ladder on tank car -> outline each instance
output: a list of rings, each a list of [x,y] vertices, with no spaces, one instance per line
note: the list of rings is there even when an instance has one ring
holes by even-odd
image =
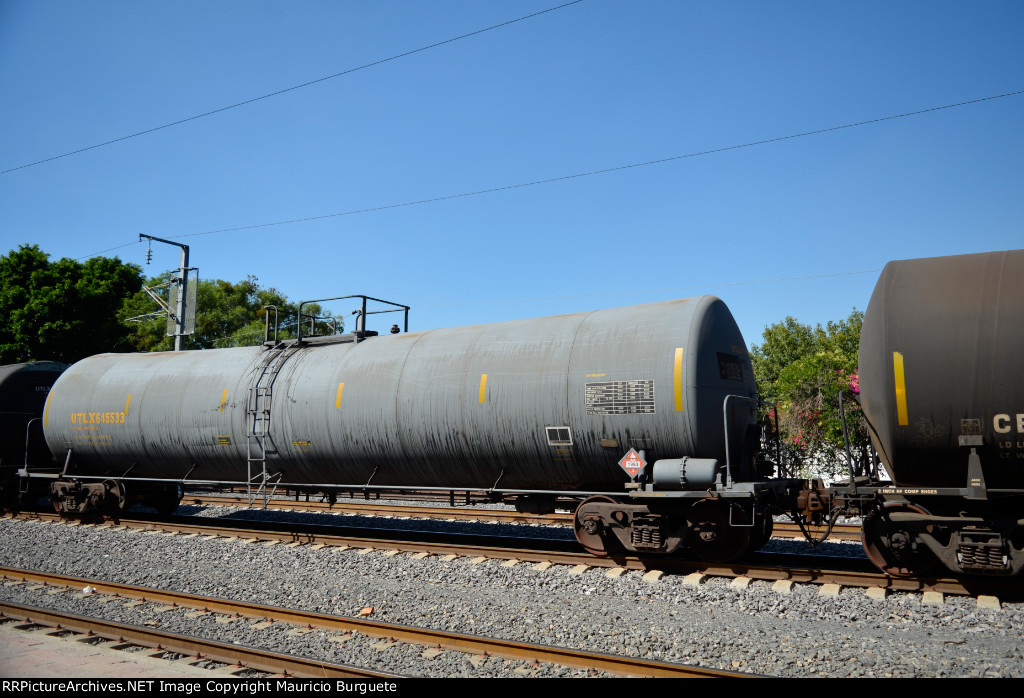
[[[271,433],[271,408],[274,383],[283,365],[298,346],[294,344],[283,347],[275,347],[269,350],[258,367],[259,375],[253,385],[250,385],[247,400],[247,497],[250,508],[261,495],[264,509],[276,491],[277,481],[282,474],[271,475],[267,470],[267,454],[274,451]]]

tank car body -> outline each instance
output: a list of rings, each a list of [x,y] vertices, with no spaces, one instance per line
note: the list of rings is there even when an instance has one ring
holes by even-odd
[[[49,461],[49,454],[42,437],[41,423],[35,431],[25,432],[31,422],[42,417],[44,405],[52,385],[67,366],[56,362],[41,361],[28,363],[0,366],[0,465],[7,466],[23,465],[27,462]]]
[[[27,464],[50,465],[51,455],[44,439],[42,428],[43,407],[52,385],[67,366],[58,362],[40,361],[28,363],[0,366],[0,499],[6,507],[10,505],[10,497],[17,494],[17,471]]]
[[[863,326],[859,361],[864,410],[874,426],[875,446],[894,482],[902,486],[933,487],[963,487],[968,482],[966,454],[975,446],[989,488],[1024,489],[1024,386],[1019,367],[1024,344],[1024,250],[893,262],[886,265],[872,296]]]
[[[756,390],[746,345],[727,307],[717,298],[707,296],[638,306],[486,325],[367,337],[362,333],[231,349],[90,357],[72,366],[54,386],[47,405],[46,438],[53,453],[70,453],[72,466],[54,493],[69,512],[109,496],[123,499],[136,483],[270,483],[310,489],[351,488],[475,489],[526,497],[601,496],[578,514],[589,522],[591,547],[597,551],[616,541],[631,549],[635,516],[643,519],[650,548],[675,549],[692,526],[684,514],[712,488],[756,481]],[[655,464],[634,484],[619,462],[628,451]],[[625,509],[606,506],[617,497],[636,500]],[[756,504],[747,501],[747,526],[754,526]],[[672,492],[670,512],[663,501],[644,503]],[[750,487],[741,497],[757,500]],[[746,541],[730,546],[741,553]]]
[[[751,369],[739,331],[721,300],[705,298],[512,322],[373,337],[357,343],[351,335],[279,346],[141,354],[104,354],[79,361],[55,386],[48,406],[47,439],[55,454],[72,449],[80,472],[115,477],[134,463],[133,477],[182,479],[195,465],[196,478],[221,482],[246,482],[247,464],[264,462],[287,483],[410,486],[568,490],[620,489],[627,477],[617,464],[626,448],[646,449],[652,455],[724,458],[722,399],[731,392],[755,393]]]
[[[920,572],[937,558],[956,572],[1018,574],[1024,565],[1024,403],[1024,385],[1020,365],[1024,350],[1024,250],[889,262],[883,270],[867,308],[860,342],[859,367],[862,406],[871,428],[875,447],[894,484],[879,490],[883,505],[865,521],[865,547],[877,565],[895,572]]]

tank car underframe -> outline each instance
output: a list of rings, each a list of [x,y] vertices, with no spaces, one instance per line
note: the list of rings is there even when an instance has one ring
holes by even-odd
[[[864,515],[862,538],[865,551],[874,564],[892,576],[917,576],[928,573],[940,563],[955,574],[1015,576],[1024,571],[1024,520],[1018,517],[1024,490],[1008,489],[989,489],[981,498],[973,488],[920,488],[883,485],[876,487],[833,486],[829,492],[830,507],[848,514]]]
[[[578,541],[591,553],[603,556],[625,553],[671,554],[685,547],[702,559],[712,562],[728,562],[762,546],[771,536],[773,513],[782,513],[776,504],[783,499],[788,485],[787,480],[753,483],[743,483],[721,491],[711,488],[701,491],[658,491],[647,489],[616,496],[605,494],[590,497],[580,504],[574,515],[574,527]]]
[[[185,492],[182,481],[168,481],[134,478],[102,476],[75,476],[62,472],[30,472],[24,467],[18,473],[22,498],[44,496],[50,500],[56,512],[66,516],[97,515],[115,518],[136,504],[151,507],[164,516],[175,512]]]
[[[803,482],[775,480],[755,483],[738,483],[727,489],[708,488],[702,491],[662,491],[652,487],[612,492],[597,492],[566,490],[483,490],[498,499],[509,498],[554,502],[557,497],[582,500],[575,514],[577,537],[590,552],[600,555],[623,553],[668,554],[685,547],[707,561],[722,562],[732,560],[760,547],[771,537],[772,514],[783,513],[777,502],[784,501],[786,492]],[[23,481],[46,482],[46,493],[57,511],[69,516],[95,514],[116,517],[135,504],[154,507],[161,513],[171,513],[180,501],[185,487],[230,485],[244,487],[248,483],[93,476],[22,470]],[[282,487],[331,493],[368,491],[364,485],[281,483]],[[374,491],[395,493],[433,491],[449,493],[468,489],[463,485],[448,487],[374,487]]]

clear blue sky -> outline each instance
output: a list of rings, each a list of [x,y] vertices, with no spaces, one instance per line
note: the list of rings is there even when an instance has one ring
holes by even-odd
[[[697,153],[1024,90],[1024,2],[715,2],[586,0],[578,4],[224,112],[81,153],[0,174],[0,248],[35,242],[53,257],[85,258],[101,253],[144,264],[139,232],[185,242],[202,277],[239,281],[252,274],[296,300],[360,292],[413,305],[412,328],[422,329],[555,314],[711,293],[727,301],[749,344],[759,343],[764,327],[791,315],[813,325],[865,308],[879,271],[888,260],[1024,247],[1024,94],[847,129],[551,183],[398,208],[208,235],[198,233],[389,206]],[[177,2],[0,0],[0,171],[14,168],[290,87],[555,6],[560,2],[182,0]],[[177,265],[178,249],[155,244],[152,275]]]

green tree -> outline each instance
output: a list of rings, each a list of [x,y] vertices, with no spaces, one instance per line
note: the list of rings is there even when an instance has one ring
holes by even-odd
[[[131,350],[130,331],[119,322],[118,311],[126,298],[138,291],[142,284],[141,269],[136,265],[123,263],[117,258],[96,257],[82,263],[66,258],[54,262],[36,245],[26,244],[0,258],[0,364],[17,363],[39,360],[51,360],[70,363],[96,353]]]
[[[199,349],[258,345],[264,340],[266,315],[263,306],[277,306],[282,329],[281,338],[294,337],[294,317],[297,311],[296,304],[290,303],[277,289],[260,287],[257,277],[249,276],[246,280],[236,283],[219,280],[199,280],[196,294],[197,311],[194,334],[185,337],[185,349]],[[173,349],[173,338],[166,335],[166,316],[155,301],[141,290],[126,302],[120,314],[122,319],[132,325],[132,342],[138,351],[164,351]],[[146,286],[156,287],[166,283],[170,277],[170,271],[148,280]],[[303,307],[304,314],[317,314],[322,311],[317,304]],[[133,322],[128,320],[150,313],[157,313],[151,317]],[[327,331],[321,322],[317,328],[320,333]]]
[[[790,459],[802,475],[819,474],[831,478],[848,474],[838,396],[843,395],[849,440],[857,474],[866,472],[871,456],[867,425],[859,405],[858,350],[863,312],[854,309],[847,319],[813,327],[801,323],[790,317],[765,329],[763,343],[752,348],[751,355],[759,391],[764,396],[777,402],[780,437]]]

